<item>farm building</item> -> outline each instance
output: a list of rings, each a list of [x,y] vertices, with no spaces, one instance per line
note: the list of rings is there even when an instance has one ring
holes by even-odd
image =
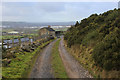
[[[19,32],[15,31],[10,31],[12,32],[8,32],[8,34],[13,35],[19,34]]]
[[[6,32],[2,32],[2,35],[6,35],[8,33]]]
[[[55,37],[55,30],[53,29],[49,26],[47,27],[41,28],[39,31],[40,38],[41,36],[43,38],[52,36]]]

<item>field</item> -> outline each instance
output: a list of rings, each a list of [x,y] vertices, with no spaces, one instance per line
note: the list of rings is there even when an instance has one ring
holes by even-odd
[[[13,54],[17,57],[15,58],[8,59],[7,60],[11,60],[12,61],[8,64],[4,64],[6,63],[3,64],[6,66],[2,67],[2,74],[3,78],[22,78],[26,77],[24,78],[28,77],[32,67],[34,64],[33,64],[36,60],[37,57],[41,51],[43,47],[44,47],[49,44],[52,40],[51,40],[49,41],[48,41],[44,43],[39,46],[37,46],[39,47],[34,50],[36,51],[30,52],[20,52]],[[5,60],[7,59],[2,59],[5,61],[7,61]]]

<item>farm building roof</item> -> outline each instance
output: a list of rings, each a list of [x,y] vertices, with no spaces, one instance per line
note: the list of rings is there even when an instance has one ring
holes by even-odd
[[[52,28],[48,27],[44,27],[43,30],[44,28],[50,31],[56,31]]]
[[[16,33],[14,34],[20,33],[16,31],[12,31],[7,33]]]

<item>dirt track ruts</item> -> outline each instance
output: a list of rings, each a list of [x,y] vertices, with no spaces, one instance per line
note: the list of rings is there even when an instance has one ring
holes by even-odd
[[[53,45],[56,41],[56,40],[52,42],[46,47],[45,48],[41,54],[40,52],[40,55],[37,59],[34,66],[30,75],[30,78],[54,78],[54,74],[53,76],[52,71],[50,59],[51,57],[51,52]]]
[[[53,45],[56,41],[56,40],[52,42],[46,47],[45,48],[42,53],[41,52],[39,57],[38,55],[38,57],[33,68],[31,73],[30,78],[54,78],[53,71],[51,67],[51,54],[52,54],[51,52]],[[64,46],[63,39],[64,38],[61,38],[60,45],[59,44],[59,49],[60,55],[62,60],[67,73],[70,79],[71,78],[92,78],[92,77],[87,70],[85,70],[75,58],[67,52]]]
[[[62,37],[60,43],[59,47],[60,55],[62,59],[64,65],[67,73],[70,79],[71,78],[92,78],[92,77],[87,70],[84,69],[76,59],[74,59],[74,57],[69,54],[66,50],[64,46],[63,39]]]

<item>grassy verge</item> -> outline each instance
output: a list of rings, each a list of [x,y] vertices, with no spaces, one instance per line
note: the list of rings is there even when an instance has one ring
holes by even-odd
[[[59,44],[60,40],[61,39],[57,40],[52,49],[52,67],[54,71],[53,71],[55,78],[68,78],[68,77],[63,64],[61,58],[59,54],[59,49],[58,51],[59,47]]]
[[[9,63],[8,67],[2,67],[2,77],[5,78],[23,78],[24,77],[25,78],[29,76],[31,69],[34,64],[36,59],[37,59],[37,57],[42,49],[44,47],[49,44],[52,40],[48,41],[39,46],[38,47],[36,50],[31,53],[27,52],[16,53],[16,58],[14,58],[12,59],[10,65]]]
[[[94,59],[93,61],[92,54],[93,48],[91,47],[86,47],[82,45],[74,45],[70,47],[72,48],[68,48],[66,44],[65,46],[66,48],[69,53],[75,57],[75,59],[79,61],[85,69],[87,69],[91,75],[95,78],[119,78],[119,76],[120,72],[118,71],[113,70],[111,71],[107,71],[101,68],[96,65],[95,64]],[[65,44],[67,43],[65,42],[64,42]]]

